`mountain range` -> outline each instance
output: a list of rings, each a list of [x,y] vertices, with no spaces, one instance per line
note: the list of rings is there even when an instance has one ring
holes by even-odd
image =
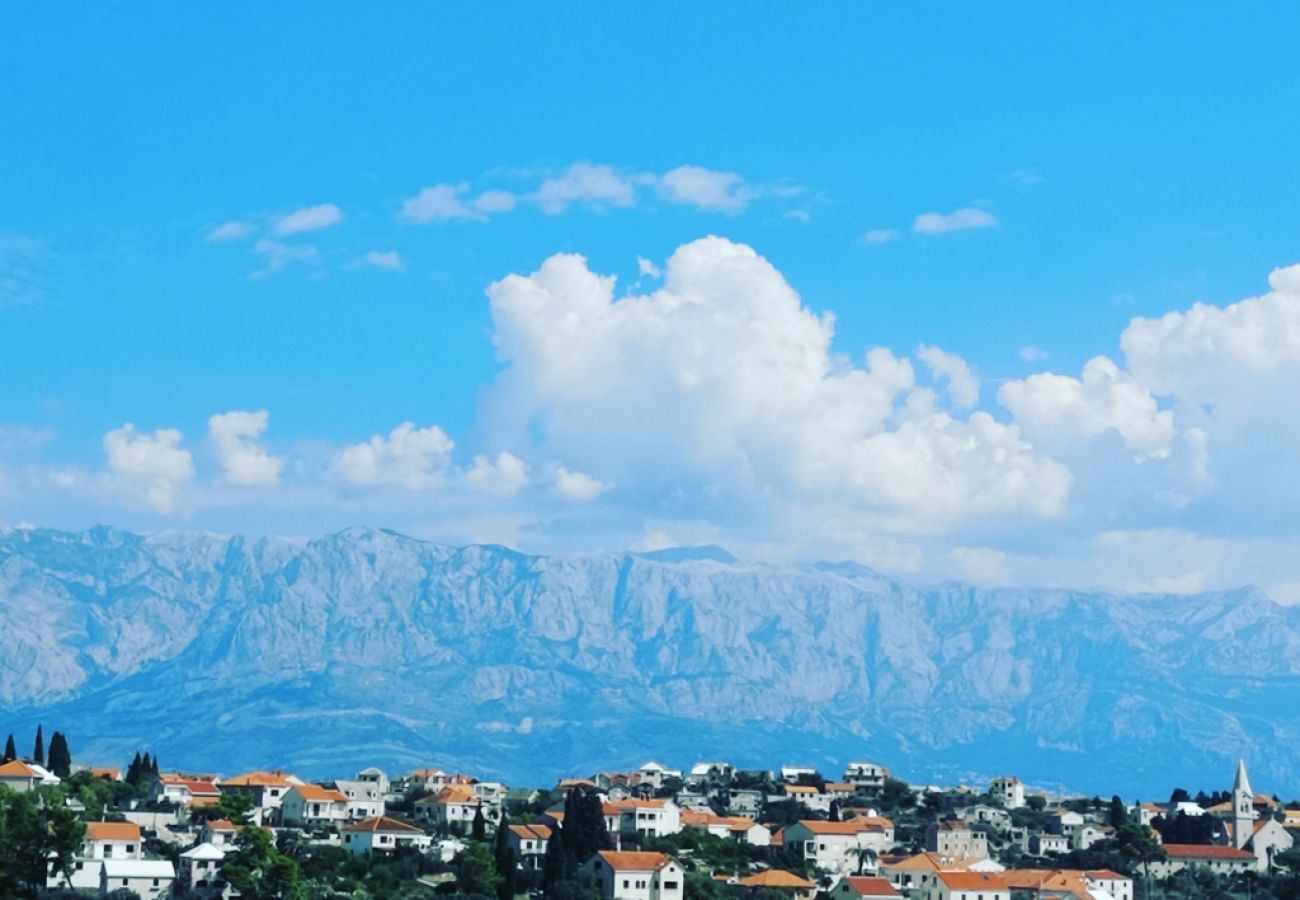
[[[369,764],[396,771],[436,765],[529,785],[650,760],[683,767],[702,759],[724,759],[746,768],[808,764],[836,777],[848,760],[876,760],[911,782],[979,782],[999,773],[1016,774],[1031,785],[1160,800],[1173,788],[1225,788],[1239,756],[1247,759],[1257,788],[1289,798],[1300,788],[1300,608],[1283,607],[1254,589],[1181,596],[909,584],[852,564],[776,565],[740,562],[717,548],[544,557],[486,545],[451,547],[361,527],[313,540],[174,532],[138,535],[101,526],[79,533],[0,527],[0,726],[26,744],[37,724],[67,733],[75,761],[118,765],[139,749],[157,754],[165,767],[226,773],[251,768],[284,768],[309,777],[344,777]]]

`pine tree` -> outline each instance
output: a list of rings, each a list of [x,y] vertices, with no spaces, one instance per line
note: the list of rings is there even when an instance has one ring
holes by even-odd
[[[5,747],[3,762],[6,763],[17,759],[17,754],[15,742],[11,733],[8,737]]]
[[[45,767],[45,750],[42,725],[38,725],[38,727],[35,738],[33,753],[33,763],[38,766]]]
[[[61,732],[55,731],[51,737],[47,761],[49,770],[59,778],[68,778],[71,774],[71,765],[72,761],[66,738]]]

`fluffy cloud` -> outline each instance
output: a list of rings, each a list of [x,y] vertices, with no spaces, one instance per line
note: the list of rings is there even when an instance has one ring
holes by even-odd
[[[636,179],[618,172],[610,165],[596,165],[586,162],[579,162],[571,165],[562,175],[545,179],[537,190],[536,199],[542,210],[550,215],[564,212],[571,204],[582,203],[597,207],[612,206],[630,206],[635,199]]]
[[[507,452],[500,452],[494,460],[485,455],[477,455],[463,476],[465,483],[475,490],[501,497],[510,497],[527,485],[529,480],[529,465],[518,457]]]
[[[233,485],[266,487],[278,485],[283,460],[268,453],[257,441],[268,425],[268,412],[263,410],[258,412],[235,411],[211,416],[208,423],[209,437],[215,449],[226,482]]]
[[[342,220],[343,216],[339,207],[334,204],[326,203],[299,209],[278,219],[274,227],[277,234],[283,236],[324,229],[333,226]]]
[[[960,408],[968,408],[977,405],[979,394],[978,383],[965,360],[960,357],[933,346],[921,345],[916,354],[919,359],[927,365],[936,380],[945,380],[954,405]]]
[[[867,231],[862,238],[865,243],[873,245],[878,245],[892,242],[900,237],[900,233],[896,229],[882,228]]]
[[[586,501],[593,500],[610,490],[613,486],[584,473],[560,467],[555,472],[555,486],[559,495],[565,499],[576,501]]]
[[[405,200],[402,205],[400,216],[408,221],[421,224],[426,224],[433,221],[447,221],[461,219],[484,219],[483,213],[473,208],[464,201],[463,197],[470,190],[467,182],[455,184],[443,183],[423,188],[414,196]]]
[[[420,490],[439,486],[445,482],[454,443],[441,428],[434,426],[418,430],[412,422],[405,422],[394,429],[388,436],[376,435],[365,442],[346,448],[336,460],[336,469],[347,481],[362,485],[395,485],[411,490]]]
[[[717,171],[691,165],[684,165],[663,174],[659,179],[657,186],[661,195],[671,202],[700,208],[730,212],[738,212],[744,209],[752,198],[753,192],[746,187],[742,178],[736,173]]]
[[[190,452],[180,447],[182,434],[176,429],[159,429],[150,434],[138,433],[130,422],[105,434],[102,443],[107,459],[108,470],[113,480],[134,493],[150,507],[161,513],[169,513],[174,509],[177,489],[193,477],[194,471]]]
[[[918,234],[931,235],[942,235],[953,231],[994,227],[999,224],[998,219],[990,213],[982,209],[967,207],[946,214],[935,212],[929,212],[918,215],[913,224],[913,231]]]
[[[1159,409],[1156,398],[1130,374],[1123,371],[1108,357],[1098,356],[1086,363],[1080,379],[1045,372],[1003,384],[997,398],[1031,434],[1053,431],[1084,437],[1093,437],[1109,430],[1116,432],[1139,459],[1166,457],[1176,433],[1173,412]]]
[[[1042,518],[1061,515],[1070,492],[1069,471],[1033,450],[1016,429],[980,412],[964,420],[934,408],[930,392],[915,389],[911,363],[877,347],[861,367],[845,364],[830,353],[833,319],[809,312],[777,271],[749,247],[708,237],[679,248],[667,264],[663,288],[651,294],[614,299],[614,279],[593,274],[578,255],[554,255],[533,275],[508,277],[489,287],[498,356],[509,365],[489,395],[489,415],[509,440],[521,440],[531,426],[545,435],[545,452],[622,483],[678,483],[702,490],[855,503],[890,527],[915,530],[941,529],[968,517],[1021,513]],[[958,377],[957,394],[969,400],[970,387]]]

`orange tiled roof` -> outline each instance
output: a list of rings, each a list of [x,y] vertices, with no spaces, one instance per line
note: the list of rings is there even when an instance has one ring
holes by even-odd
[[[514,824],[509,826],[511,831],[520,838],[529,839],[549,840],[553,831],[549,826],[542,824]]]
[[[91,841],[138,841],[142,839],[140,828],[137,824],[128,822],[90,822],[86,824],[85,839]]]
[[[251,772],[236,777],[223,782],[222,787],[288,787],[293,784],[283,774],[275,772]]]
[[[1169,857],[1179,859],[1212,859],[1235,860],[1255,860],[1254,854],[1246,851],[1227,846],[1213,845],[1175,844],[1163,844],[1163,848]]]
[[[345,826],[344,830],[351,832],[368,832],[372,833],[381,832],[423,833],[421,829],[400,820],[385,816],[381,816],[365,820],[351,825]]]
[[[972,890],[1007,891],[1008,887],[1006,882],[1000,874],[980,872],[958,871],[939,871],[935,875],[948,889]]]
[[[297,791],[306,800],[312,802],[338,802],[347,803],[347,798],[337,790],[325,788],[321,786],[309,784],[310,785],[295,785],[292,790]]]
[[[231,821],[222,819],[208,821],[206,827],[211,831],[232,832],[236,830],[236,826]]]
[[[88,770],[92,776],[112,780],[119,780],[121,776],[120,769],[105,767],[93,767]]]
[[[884,825],[859,819],[846,822],[834,822],[815,820],[800,820],[799,824],[805,827],[814,834],[835,835],[856,835],[868,831],[883,830]]]
[[[872,897],[897,897],[901,896],[888,879],[879,877],[850,876],[846,879],[854,891],[861,896]]]
[[[598,855],[614,870],[655,871],[669,864],[672,860],[663,853],[655,852],[621,851],[600,851]]]
[[[785,870],[779,869],[770,869],[742,878],[738,882],[739,886],[747,887],[777,889],[808,890],[817,887],[814,883]]]
[[[27,764],[19,760],[13,760],[0,766],[0,778],[37,778],[41,777],[37,771]]]

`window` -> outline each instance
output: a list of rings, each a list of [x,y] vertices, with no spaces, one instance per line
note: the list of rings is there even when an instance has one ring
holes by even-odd
[[[675,881],[667,881],[663,883],[664,890],[676,890],[679,884]]]

